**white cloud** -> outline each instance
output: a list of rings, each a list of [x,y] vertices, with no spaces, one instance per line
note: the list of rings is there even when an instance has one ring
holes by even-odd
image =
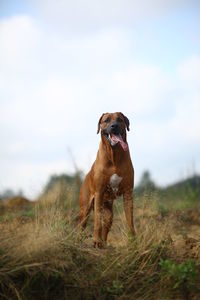
[[[0,42],[1,48],[0,46],[1,67],[5,67],[9,70],[13,70],[13,65],[20,71],[22,72],[25,66],[27,71],[32,66],[32,62],[34,55],[34,48],[38,40],[39,34],[37,27],[32,18],[28,16],[24,15],[25,16],[15,16],[11,18],[6,18],[0,21]]]
[[[185,85],[192,91],[196,92],[196,90],[199,90],[200,86],[200,56],[196,55],[192,55],[194,56],[188,58],[180,64],[179,68],[178,69],[178,75],[180,76],[180,80],[181,80],[180,84]]]
[[[154,112],[159,109],[159,107],[163,105],[170,90],[171,86],[170,79],[164,74],[161,71],[158,67],[150,65],[133,64],[121,71],[117,72],[114,75],[112,88],[114,93],[113,98],[123,99],[123,102],[128,109],[128,111],[132,114],[148,115]]]
[[[194,55],[190,57],[181,62],[181,63],[177,68],[177,87],[178,93],[176,97],[176,105],[175,103],[176,110],[176,114],[172,121],[171,126],[176,132],[179,139],[181,138],[186,144],[196,143],[196,147],[199,147],[200,139],[199,133],[200,131],[200,123],[199,119],[200,103],[200,56]]]

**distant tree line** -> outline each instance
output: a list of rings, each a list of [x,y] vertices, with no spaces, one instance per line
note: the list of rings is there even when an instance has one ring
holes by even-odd
[[[147,170],[143,172],[143,173],[139,182],[135,188],[134,191],[135,194],[140,196],[140,195],[145,193],[147,194],[155,192],[163,198],[175,198],[178,196],[182,198],[184,197],[188,197],[195,200],[196,199],[200,200],[200,176],[195,175],[187,179],[165,187],[161,187],[157,186],[155,182],[152,180],[151,173]],[[50,176],[50,177],[43,189],[42,194],[43,195],[54,189],[56,185],[72,187],[76,192],[77,198],[79,193],[80,187],[84,177],[84,173],[78,170],[73,174],[69,175],[69,174],[54,175]],[[23,196],[23,192],[21,189],[16,192],[11,189],[6,189],[0,193],[0,199],[6,199],[11,198],[17,196]]]
[[[50,177],[48,181],[43,190],[43,194],[45,194],[52,190],[56,184],[65,184],[69,186],[73,186],[75,188],[79,191],[82,181],[83,177],[83,173],[81,171],[77,171],[77,172],[71,175],[67,174],[55,175],[50,176]]]
[[[11,190],[13,189],[8,188],[8,189],[3,190],[5,191],[0,192],[0,200],[2,199],[6,199],[18,196],[23,196],[23,191],[21,189],[17,191],[18,192]]]
[[[138,194],[142,194],[141,193],[154,191],[158,188],[154,182],[151,177],[151,175],[149,171],[144,171],[138,184],[135,188],[135,192]]]

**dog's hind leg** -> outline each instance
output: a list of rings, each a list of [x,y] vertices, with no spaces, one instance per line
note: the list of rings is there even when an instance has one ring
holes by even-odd
[[[112,225],[113,217],[113,200],[109,200],[109,201],[104,202],[103,211],[103,226],[102,235],[102,239],[105,243],[107,241],[107,237],[109,232]]]
[[[88,189],[83,187],[80,192],[79,205],[80,205],[79,220],[79,224],[81,228],[81,229],[85,229],[85,227],[86,227],[90,212],[92,208],[92,205],[94,200],[94,196],[92,195],[90,195],[90,193]]]
[[[124,200],[124,205],[125,215],[129,229],[130,233],[134,236],[136,235],[136,231],[134,226],[133,215],[133,193],[132,189],[130,189],[126,191],[123,196]]]

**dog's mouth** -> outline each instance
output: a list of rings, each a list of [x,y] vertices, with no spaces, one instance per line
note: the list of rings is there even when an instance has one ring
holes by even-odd
[[[111,133],[113,134],[104,133],[106,134],[104,134],[109,142],[110,142],[111,146],[115,146],[116,144],[120,143],[120,144],[124,151],[127,151],[128,149],[128,144],[125,142],[124,141],[121,135],[122,134],[118,134],[118,135]]]

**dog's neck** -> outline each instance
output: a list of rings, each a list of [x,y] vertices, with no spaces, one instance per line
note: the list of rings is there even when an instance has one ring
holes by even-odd
[[[117,166],[121,165],[122,162],[129,157],[129,150],[125,151],[122,148],[120,144],[114,145],[116,146],[111,146],[110,144],[102,134],[101,144],[100,142],[100,147],[102,150],[102,154],[103,152],[105,156],[104,157],[107,161],[107,162],[112,164],[113,166]],[[124,140],[127,144],[126,137],[126,136],[125,136]]]

